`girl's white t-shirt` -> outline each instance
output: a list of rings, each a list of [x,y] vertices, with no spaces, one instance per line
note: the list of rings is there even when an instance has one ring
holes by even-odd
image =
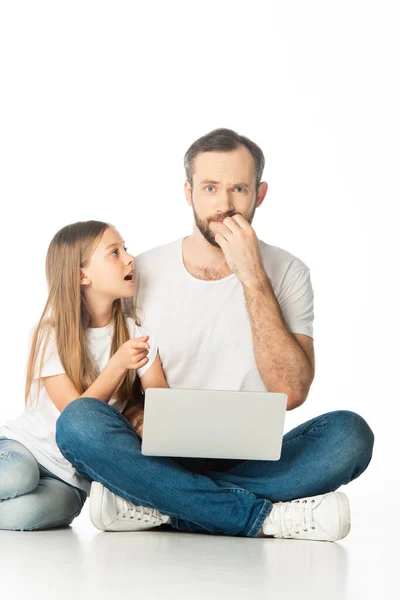
[[[38,463],[66,482],[89,493],[90,483],[76,471],[72,465],[61,453],[55,441],[56,423],[60,413],[49,397],[41,380],[36,377],[33,382],[30,395],[24,411],[20,416],[13,420],[7,421],[5,425],[0,428],[0,435],[17,441],[24,445],[33,455]],[[113,325],[100,328],[88,328],[87,333],[87,343],[100,372],[104,369],[110,357]],[[146,328],[137,326],[132,318],[127,318],[127,323],[132,339],[148,335],[150,348],[148,355],[149,361],[137,371],[139,378],[149,369],[157,355],[157,343],[154,335]],[[47,348],[41,376],[46,377],[65,373],[58,354],[54,336],[51,336]],[[127,403],[112,398],[107,402],[122,413]]]

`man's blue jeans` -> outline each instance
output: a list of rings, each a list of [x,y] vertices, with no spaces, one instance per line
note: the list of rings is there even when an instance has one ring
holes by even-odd
[[[120,412],[103,402],[93,398],[80,398],[70,403],[64,410],[57,421],[56,440],[61,452],[87,480],[100,482],[111,491],[135,504],[154,508],[171,517],[171,528],[182,531],[255,537],[272,508],[272,503],[330,492],[358,477],[367,467],[371,459],[374,440],[373,432],[363,418],[354,412],[342,410],[326,413],[299,426],[284,435],[280,461],[171,458],[142,456],[140,441],[131,425]]]

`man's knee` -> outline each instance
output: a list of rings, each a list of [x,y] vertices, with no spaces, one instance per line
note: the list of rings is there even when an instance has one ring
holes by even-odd
[[[60,415],[56,423],[56,441],[58,446],[61,447],[66,443],[70,445],[73,440],[79,440],[83,435],[87,440],[93,421],[94,412],[99,409],[99,405],[105,404],[94,398],[84,397],[86,398],[79,398],[69,403]]]
[[[346,444],[351,455],[356,456],[360,466],[365,469],[371,460],[374,443],[374,435],[371,428],[363,417],[353,411],[343,410],[338,410],[330,414],[334,424],[338,429],[338,433],[346,438]]]

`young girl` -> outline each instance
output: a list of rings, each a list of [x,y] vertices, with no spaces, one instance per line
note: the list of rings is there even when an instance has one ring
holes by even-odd
[[[19,417],[0,427],[0,529],[17,530],[34,530],[69,525],[81,511],[90,487],[89,483],[60,452],[55,439],[56,421],[66,406],[77,398],[93,397],[111,405],[125,416],[140,438],[142,433],[143,396],[139,379],[146,375],[146,387],[168,387],[162,370],[155,340],[150,331],[140,327],[135,311],[122,307],[122,299],[133,296],[134,278],[134,257],[128,253],[120,234],[113,226],[100,221],[77,222],[61,229],[51,241],[46,258],[46,274],[48,286],[48,298],[42,315],[32,334],[25,389],[25,410]]]

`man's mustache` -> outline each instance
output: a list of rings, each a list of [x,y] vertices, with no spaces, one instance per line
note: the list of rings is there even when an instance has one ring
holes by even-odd
[[[223,216],[224,215],[217,215],[211,218],[209,218],[209,222],[216,221],[221,221],[228,217],[232,217],[236,214],[240,214],[242,213],[232,212],[234,213],[230,213]]]

